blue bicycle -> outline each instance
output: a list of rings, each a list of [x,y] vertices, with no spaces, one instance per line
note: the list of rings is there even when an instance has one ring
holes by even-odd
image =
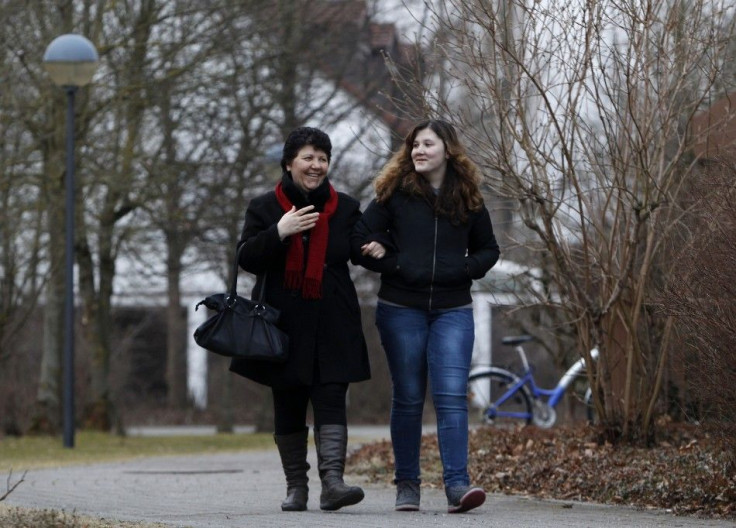
[[[483,423],[499,425],[517,423],[532,424],[545,428],[551,427],[556,423],[557,415],[555,408],[574,381],[585,374],[585,358],[580,358],[566,371],[552,390],[539,387],[535,381],[533,368],[528,361],[522,345],[535,339],[531,336],[523,335],[503,338],[502,344],[515,347],[523,365],[523,372],[517,374],[509,370],[494,366],[484,366],[475,368],[470,374],[468,386],[470,407],[479,409]],[[593,421],[592,408],[590,404],[591,392],[589,386],[583,397],[588,410],[588,420]],[[594,348],[591,352],[591,358],[595,361],[598,357],[598,349]]]

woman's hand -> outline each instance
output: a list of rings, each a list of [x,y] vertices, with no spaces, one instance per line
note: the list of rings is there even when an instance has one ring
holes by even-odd
[[[371,257],[377,259],[383,258],[386,254],[386,249],[381,243],[374,241],[368,243],[361,246],[361,251],[362,255]]]
[[[281,240],[283,240],[287,237],[313,228],[316,224],[319,217],[319,212],[310,213],[314,208],[313,204],[297,210],[294,206],[282,216],[277,225],[278,233]]]

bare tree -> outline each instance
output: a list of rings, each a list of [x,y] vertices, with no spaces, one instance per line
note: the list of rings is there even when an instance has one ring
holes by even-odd
[[[45,228],[44,224],[40,159],[34,149],[33,141],[24,125],[26,117],[17,103],[22,100],[23,84],[17,66],[23,56],[7,42],[8,32],[4,32],[0,37],[0,63],[7,85],[0,95],[0,375],[1,427],[7,433],[21,431],[19,420],[23,411],[12,406],[17,401],[19,380],[14,364],[20,360],[19,345],[22,330],[37,307],[40,294],[49,276],[41,267],[43,257]],[[0,12],[0,23],[6,28],[17,14],[12,5]],[[58,387],[58,364],[55,373],[46,386]],[[48,407],[59,407],[51,402]]]
[[[161,4],[153,0],[112,5],[90,14],[87,35],[101,50],[101,64],[95,93],[95,114],[88,116],[87,126],[91,129],[84,158],[80,159],[80,187],[85,191],[80,209],[83,213],[78,223],[77,246],[83,329],[90,345],[89,392],[86,396],[82,419],[86,426],[109,431],[113,423],[113,411],[109,380],[111,345],[110,341],[113,283],[119,246],[125,233],[123,220],[138,207],[140,197],[146,195],[140,188],[140,156],[147,105],[147,89],[150,85],[150,41],[154,38],[156,25],[163,17]]]
[[[38,423],[59,424],[59,369],[61,353],[61,302],[63,298],[63,221],[63,201],[58,200],[63,188],[64,101],[61,91],[52,86],[40,67],[43,46],[56,36],[47,33],[52,29],[83,33],[97,45],[101,60],[96,80],[91,87],[80,91],[77,101],[76,132],[78,179],[76,249],[82,310],[81,325],[91,349],[89,394],[85,394],[83,419],[91,426],[107,429],[111,426],[111,396],[109,391],[110,337],[113,285],[120,248],[136,229],[133,213],[149,198],[143,162],[147,153],[145,144],[151,139],[146,122],[152,103],[151,94],[156,92],[157,74],[172,75],[172,68],[166,68],[166,45],[190,46],[197,34],[189,34],[172,43],[158,36],[170,36],[165,29],[178,26],[182,29],[197,4],[189,2],[159,2],[146,0],[126,4],[72,3],[40,4],[30,8],[20,3],[9,13],[16,18],[11,26],[32,32],[34,37],[16,36],[15,41],[27,47],[16,51],[16,60],[11,70],[25,88],[12,102],[26,133],[33,143],[29,148],[30,156],[36,155],[44,174],[39,180],[38,218],[43,218],[47,225],[48,268],[51,273],[45,296],[44,351],[40,377]]]
[[[105,49],[103,71],[106,81],[98,94],[101,112],[93,125],[97,140],[95,160],[89,163],[88,224],[90,231],[80,249],[80,279],[89,326],[88,339],[94,344],[91,368],[91,388],[86,415],[88,425],[105,429],[110,427],[114,412],[109,380],[112,285],[121,248],[142,256],[147,271],[156,270],[156,253],[166,251],[165,266],[167,281],[167,378],[169,402],[175,408],[186,404],[186,353],[180,289],[184,253],[201,230],[201,212],[210,210],[213,198],[222,188],[202,178],[203,155],[209,148],[207,139],[212,134],[205,128],[213,125],[210,109],[216,97],[207,89],[212,73],[203,67],[216,47],[220,4],[214,3],[202,4],[185,0],[162,2],[150,0],[125,5],[110,6],[106,25],[100,28],[99,39]],[[155,240],[157,231],[163,238],[163,243]]]
[[[78,91],[75,121],[77,180],[75,250],[80,301],[78,323],[88,356],[79,357],[81,417],[86,426],[109,430],[115,420],[114,398],[110,386],[110,359],[116,348],[111,336],[114,288],[125,255],[142,277],[165,278],[168,301],[168,379],[170,403],[180,407],[186,399],[184,327],[181,315],[181,286],[185,272],[205,268],[218,269],[226,279],[248,199],[272,187],[280,173],[272,147],[280,147],[288,130],[303,123],[331,130],[351,121],[350,133],[331,134],[339,146],[332,161],[331,178],[345,191],[358,194],[368,187],[371,164],[359,165],[342,154],[358,142],[372,143],[375,123],[390,113],[377,105],[388,80],[379,48],[373,48],[369,3],[363,1],[275,2],[252,0],[214,2],[142,0],[115,3],[58,1],[35,4],[11,0],[3,4],[4,39],[15,44],[4,48],[2,63],[11,82],[0,97],[2,125],[0,152],[2,214],[22,218],[24,222],[2,222],[0,246],[3,315],[13,313],[15,323],[22,321],[22,306],[29,313],[43,288],[44,340],[36,414],[38,429],[57,430],[60,425],[60,376],[64,288],[63,171],[65,154],[64,93],[52,84],[40,65],[44,47],[60,33],[84,33],[97,47],[101,60],[93,84]],[[11,328],[9,317],[0,321],[6,339]],[[8,350],[3,339],[0,362]]]
[[[159,46],[156,60],[161,66],[149,95],[151,126],[145,131],[149,146],[143,158],[148,192],[143,206],[146,214],[147,237],[163,234],[162,244],[166,253],[164,270],[167,286],[167,381],[169,406],[182,409],[188,402],[185,320],[182,313],[181,292],[182,277],[188,266],[184,256],[209,228],[207,224],[214,211],[222,212],[222,207],[212,207],[226,186],[221,175],[212,166],[214,152],[223,148],[222,138],[228,137],[218,119],[221,111],[215,110],[218,93],[216,78],[219,73],[217,61],[223,41],[212,36],[221,31],[225,16],[218,2],[196,8],[178,9],[170,24],[159,29]],[[143,248],[137,248],[136,253],[143,255],[156,253],[156,244],[143,243]],[[239,7],[245,10],[249,5],[244,1]],[[150,264],[157,259],[141,258]],[[179,7],[189,4],[183,1]]]
[[[26,285],[34,285],[26,291],[35,304],[40,288],[44,286],[44,340],[35,410],[31,413],[34,429],[41,431],[57,431],[61,423],[60,395],[63,303],[64,295],[64,270],[62,265],[64,254],[63,209],[64,169],[64,114],[65,104],[63,91],[53,86],[40,66],[44,48],[57,34],[51,31],[72,31],[73,9],[63,2],[43,8],[9,0],[3,4],[4,37],[7,45],[3,46],[4,69],[8,84],[3,96],[3,115],[10,120],[3,136],[12,143],[4,143],[13,155],[4,159],[11,164],[5,166],[4,176],[14,176],[12,186],[4,187],[12,194],[20,190],[25,196],[24,200],[11,199],[12,206],[4,211],[15,216],[2,224],[8,225],[4,242],[4,256],[9,267],[2,272],[6,279],[17,284],[18,275],[12,276],[21,269],[29,281]],[[29,256],[23,267],[13,268],[13,254]],[[83,113],[86,100],[83,91],[78,99],[78,114]],[[7,302],[13,302],[12,291],[8,291]]]
[[[736,293],[736,217],[733,150],[734,145],[724,145],[731,154],[712,157],[701,165],[698,180],[690,184],[691,194],[686,198],[702,204],[687,228],[680,230],[680,243],[673,251],[673,258],[680,264],[675,270],[662,301],[664,311],[676,321],[678,339],[683,345],[674,350],[675,368],[682,389],[676,404],[679,413],[708,427],[736,452],[736,361],[736,314],[732,308],[733,300]],[[733,134],[721,130],[717,134],[732,138]]]
[[[378,113],[365,112],[371,101],[391,81],[387,74],[371,75],[365,69],[383,61],[370,46],[371,17],[365,1],[330,2],[298,0],[273,2],[253,2],[248,9],[223,10],[222,38],[216,56],[220,66],[210,78],[220,101],[215,112],[223,138],[213,138],[211,165],[219,169],[218,209],[210,210],[209,227],[205,239],[207,254],[214,258],[229,283],[230,263],[241,229],[245,210],[250,199],[272,188],[281,175],[278,163],[284,138],[296,126],[308,125],[321,127],[329,132],[352,115],[351,122],[358,123],[350,139],[332,137],[342,147],[334,151],[330,176],[346,192],[358,193],[368,185],[369,166],[341,165],[345,151],[367,131],[372,132]],[[222,382],[223,396],[219,402],[220,430],[230,430],[233,413],[229,409],[232,380],[228,376]],[[272,428],[270,397],[268,392],[263,399],[256,426],[260,429]],[[362,111],[366,118],[354,119]]]
[[[144,64],[150,64],[145,98],[135,103],[144,112],[146,125],[140,132],[141,145],[135,152],[142,184],[133,204],[137,204],[136,227],[125,221],[128,241],[121,239],[128,253],[137,255],[137,264],[151,274],[165,274],[168,294],[168,369],[169,403],[176,407],[185,404],[186,369],[181,312],[181,278],[184,271],[210,267],[221,272],[225,285],[248,199],[272,187],[280,173],[277,160],[269,149],[280,146],[285,133],[298,123],[331,128],[359,109],[386,84],[387,75],[380,79],[360,71],[362,61],[375,63],[374,51],[366,48],[370,23],[364,2],[289,2],[282,5],[252,0],[235,3],[210,3],[204,6],[179,2],[160,7],[155,28],[157,46],[149,47]],[[340,151],[332,161],[335,176],[346,175],[345,183],[363,188],[367,185],[364,170],[339,172]],[[362,127],[352,131],[355,137],[372,127],[371,119],[364,119]],[[164,266],[159,265],[158,254],[166,254]],[[233,413],[224,408],[220,415],[231,418]],[[226,377],[222,387],[227,393],[230,378]],[[351,86],[351,97],[341,95]],[[233,426],[222,423],[223,431]],[[172,15],[167,25],[165,15]]]
[[[672,320],[660,317],[653,308],[657,294],[668,281],[674,263],[663,258],[674,230],[689,211],[680,206],[683,183],[693,176],[693,138],[687,133],[693,117],[712,93],[725,89],[732,80],[724,76],[726,52],[735,32],[729,2],[700,0],[627,2],[591,1],[550,2],[447,0],[431,19],[439,39],[429,43],[435,53],[436,74],[425,81],[425,113],[453,119],[470,144],[474,159],[481,164],[488,184],[499,196],[515,200],[520,224],[510,238],[517,247],[507,252],[532,262],[543,254],[557,294],[542,301],[563,309],[575,326],[581,354],[590,360],[589,350],[596,345],[601,352],[597,370],[589,369],[590,380],[595,388],[596,406],[608,438],[650,442],[657,402],[672,343]]]

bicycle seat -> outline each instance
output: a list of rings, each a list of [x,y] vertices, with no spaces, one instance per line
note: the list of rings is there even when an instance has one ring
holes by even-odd
[[[511,336],[505,337],[501,339],[502,344],[512,346],[521,344],[536,339],[532,336],[528,335],[523,335],[519,336]]]

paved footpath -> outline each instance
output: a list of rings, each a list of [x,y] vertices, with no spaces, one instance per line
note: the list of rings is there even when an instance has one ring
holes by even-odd
[[[346,475],[348,484],[361,484],[366,492],[366,499],[359,504],[336,512],[319,511],[319,487],[314,449],[310,446],[309,461],[311,465],[309,510],[305,512],[280,512],[280,503],[285,493],[285,482],[276,450],[187,456],[147,458],[121,462],[28,471],[24,481],[4,502],[9,505],[61,510],[113,520],[138,521],[190,528],[241,527],[338,527],[361,528],[443,527],[586,528],[604,526],[612,528],[627,527],[735,527],[735,522],[681,517],[659,511],[642,511],[624,507],[565,501],[541,500],[495,494],[490,495],[483,506],[464,515],[447,515],[443,490],[422,488],[421,512],[393,512],[394,487],[367,483],[358,477]],[[9,475],[0,473],[0,482],[5,483]],[[352,446],[362,438],[353,433]],[[19,477],[16,470],[13,481]]]

